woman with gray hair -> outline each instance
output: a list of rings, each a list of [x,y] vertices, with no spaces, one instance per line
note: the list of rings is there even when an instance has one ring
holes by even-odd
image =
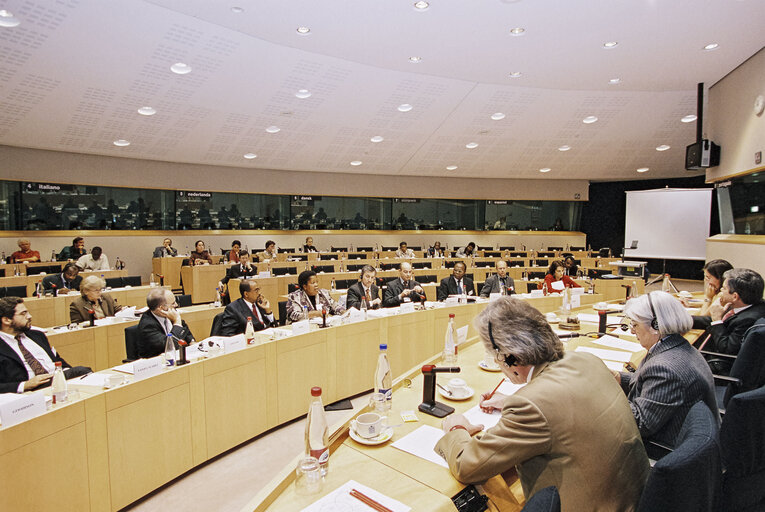
[[[654,441],[673,448],[688,410],[698,401],[704,401],[716,416],[718,412],[712,372],[703,357],[682,335],[692,328],[692,318],[680,302],[668,293],[656,291],[628,301],[625,310],[632,332],[640,343],[648,352],[635,373],[614,372],[614,376],[626,393],[639,430],[644,439]]]
[[[567,352],[540,312],[524,301],[507,296],[489,304],[474,322],[487,350],[493,351],[504,375],[514,383],[526,385],[510,396],[484,393],[480,405],[485,412],[501,411],[501,420],[481,435],[483,425],[473,425],[461,414],[452,414],[441,423],[445,434],[434,448],[448,463],[451,471],[460,482],[477,483],[516,468],[527,499],[546,486],[557,486],[563,510],[635,510],[649,469],[647,457],[627,401],[605,365],[591,353]]]
[[[108,316],[114,316],[122,307],[115,302],[108,293],[103,293],[102,290],[105,286],[105,281],[101,278],[95,275],[91,275],[84,278],[80,285],[81,296],[75,299],[70,305],[70,320],[73,324],[91,320],[91,310],[96,319],[100,319]]]

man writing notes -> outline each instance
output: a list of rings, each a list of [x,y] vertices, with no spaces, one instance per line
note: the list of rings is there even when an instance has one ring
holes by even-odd
[[[361,306],[362,300],[366,299],[368,309],[374,309],[380,307],[382,301],[379,296],[379,289],[375,283],[376,279],[376,269],[370,265],[364,265],[361,271],[360,281],[350,286],[347,293],[346,305],[348,309],[354,307],[362,310]]]
[[[101,247],[95,245],[90,254],[86,254],[82,256],[77,260],[76,264],[81,270],[90,271],[100,271],[109,270],[109,264],[107,256],[103,252]]]
[[[466,266],[464,262],[459,261],[454,264],[452,275],[441,280],[437,293],[437,301],[445,301],[451,295],[464,295],[475,296],[475,291],[474,284],[471,278],[465,276]]]
[[[150,290],[146,300],[149,310],[142,315],[138,325],[140,334],[137,345],[138,357],[143,358],[149,358],[157,356],[164,352],[167,334],[171,333],[176,340],[182,340],[192,344],[195,340],[186,322],[182,320],[180,311],[177,309],[178,305],[172,292],[161,287]]]
[[[223,336],[232,336],[245,332],[248,317],[252,317],[252,323],[255,331],[260,331],[275,324],[274,318],[269,301],[260,294],[260,288],[254,279],[243,279],[239,286],[241,297],[225,307],[222,319],[221,332]]]
[[[485,298],[489,297],[491,293],[500,293],[510,295],[515,293],[514,280],[507,274],[507,263],[503,260],[498,260],[495,265],[496,274],[488,277],[480,291],[480,296]]]
[[[413,279],[412,265],[408,262],[401,262],[399,270],[399,277],[389,282],[384,293],[383,307],[396,307],[405,302],[420,302],[424,300],[425,294],[424,290],[420,284]]]
[[[63,266],[62,273],[47,276],[43,278],[42,282],[44,290],[57,290],[58,293],[62,292],[67,293],[70,291],[75,291],[80,289],[82,278],[79,274],[79,269],[75,263],[68,263]]]
[[[85,367],[71,367],[54,349],[43,332],[31,329],[31,316],[21,298],[15,297],[0,298],[0,393],[19,393],[50,385],[56,362],[61,362],[67,379],[89,373],[92,369]]]

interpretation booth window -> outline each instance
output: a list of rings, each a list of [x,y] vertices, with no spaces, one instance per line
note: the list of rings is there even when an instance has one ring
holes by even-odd
[[[760,235],[765,234],[765,173],[754,173],[749,175],[730,179],[730,186],[722,186],[717,188],[721,233],[726,234],[745,234]]]

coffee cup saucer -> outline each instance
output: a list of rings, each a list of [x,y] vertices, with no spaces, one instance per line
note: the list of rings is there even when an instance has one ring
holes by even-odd
[[[474,395],[474,391],[471,387],[466,387],[467,393],[461,394],[462,395],[457,395],[453,393],[450,395],[445,391],[439,387],[437,387],[439,394],[443,397],[447,399],[455,401],[459,401],[466,400],[470,398]]]
[[[491,372],[497,372],[501,371],[501,369],[499,365],[493,366],[487,365],[485,361],[481,360],[478,364],[478,367],[482,369],[483,370]]]
[[[365,438],[359,435],[355,430],[353,422],[349,428],[349,436],[355,441],[361,444],[373,446],[374,445],[378,445],[389,441],[393,436],[393,426],[386,426],[379,435],[372,438]]]

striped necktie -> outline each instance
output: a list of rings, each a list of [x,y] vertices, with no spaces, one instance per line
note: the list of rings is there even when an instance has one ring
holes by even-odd
[[[47,374],[47,372],[43,366],[26,348],[22,342],[21,337],[21,333],[14,338],[17,340],[19,348],[27,364],[33,371],[35,375]]]

